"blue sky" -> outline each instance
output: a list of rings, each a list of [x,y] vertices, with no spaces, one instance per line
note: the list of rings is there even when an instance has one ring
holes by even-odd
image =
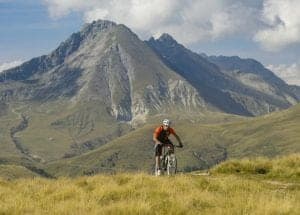
[[[117,0],[111,1],[101,0],[0,0],[0,70],[37,56],[49,53],[54,49],[72,33],[80,30],[83,24],[99,18],[106,19],[125,24],[140,36],[143,40],[148,39],[152,35],[156,37],[165,32],[170,34],[178,41],[194,51],[211,55],[236,55],[246,58],[255,58],[270,68],[278,75],[292,84],[300,84],[300,20],[300,1],[296,0],[172,0]]]
[[[67,38],[73,31],[78,31],[83,22],[79,14],[72,14],[57,20],[49,17],[47,8],[41,1],[35,0],[18,1],[0,0],[0,51],[0,63],[8,62],[16,60],[27,60],[33,57],[49,53],[52,50],[61,42]]]

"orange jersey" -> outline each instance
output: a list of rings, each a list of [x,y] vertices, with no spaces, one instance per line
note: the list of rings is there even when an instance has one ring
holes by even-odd
[[[174,129],[170,127],[166,130],[163,129],[163,126],[159,126],[161,127],[156,128],[153,135],[159,140],[162,141],[168,139],[168,138],[170,135],[171,134],[176,135],[175,131]]]

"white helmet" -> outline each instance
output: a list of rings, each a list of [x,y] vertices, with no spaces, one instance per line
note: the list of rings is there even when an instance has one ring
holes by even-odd
[[[163,125],[168,126],[170,125],[170,120],[168,119],[164,119],[163,121]]]

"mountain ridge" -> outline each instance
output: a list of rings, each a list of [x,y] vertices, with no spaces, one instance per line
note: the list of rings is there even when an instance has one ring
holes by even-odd
[[[265,78],[268,77],[272,77],[272,80],[268,80],[262,83],[263,86],[276,86],[279,90],[274,90],[267,93],[259,88],[254,86],[253,81],[250,85],[244,81],[235,77],[234,76],[223,71],[223,67],[217,61],[216,63],[204,55],[200,55],[191,51],[175,41],[169,34],[163,34],[160,38],[156,39],[152,38],[146,42],[161,58],[169,66],[176,72],[191,82],[193,86],[198,89],[199,93],[204,97],[204,100],[208,101],[223,111],[235,114],[248,115],[260,115],[271,111],[289,107],[298,102],[298,98],[294,94],[284,82],[256,61],[256,64],[263,68]],[[244,66],[246,59],[237,68]],[[285,94],[281,94],[280,89],[286,92]],[[250,72],[254,73],[256,68]]]

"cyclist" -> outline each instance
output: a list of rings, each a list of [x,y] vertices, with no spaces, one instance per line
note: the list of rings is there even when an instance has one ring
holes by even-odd
[[[153,135],[153,139],[155,143],[155,173],[156,175],[160,175],[161,174],[160,161],[160,157],[162,154],[162,148],[166,146],[170,146],[172,152],[174,153],[174,146],[170,139],[168,137],[171,135],[169,134],[173,134],[179,143],[179,147],[183,147],[181,140],[177,134],[175,133],[174,129],[170,127],[170,120],[166,119],[164,119],[162,125],[156,128],[154,133]]]

